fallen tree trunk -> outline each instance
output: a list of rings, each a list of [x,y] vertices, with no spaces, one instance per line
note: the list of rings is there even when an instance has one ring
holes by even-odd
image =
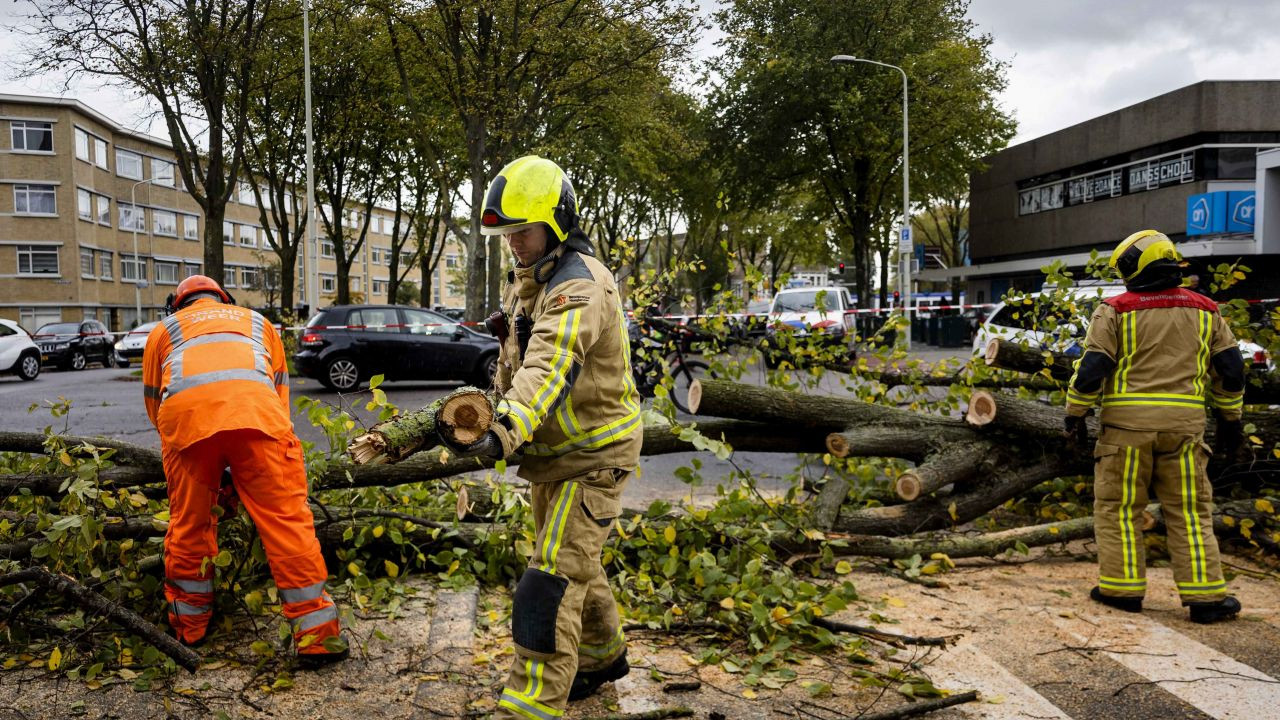
[[[985,469],[989,471],[994,445],[985,442],[955,443],[931,456],[915,468],[902,473],[894,482],[894,491],[903,501],[911,502],[924,495],[932,493],[945,486],[961,482]]]
[[[201,662],[201,656],[134,612],[81,585],[69,577],[54,574],[43,567],[31,567],[5,575],[0,575],[0,586],[4,586],[27,582],[38,583],[57,597],[69,599],[88,612],[108,617],[117,624],[140,636],[191,673],[195,673]]]
[[[481,391],[472,387],[462,387],[420,409],[377,424],[368,431],[354,439],[347,448],[348,454],[356,465],[400,461],[416,452],[439,445],[442,436],[459,445],[468,445],[477,441],[487,433],[495,415],[492,401]]]
[[[1063,381],[1069,380],[1074,372],[1073,359],[1064,355],[1045,350],[1036,349],[1018,342],[995,338],[990,341],[985,348],[984,359],[986,365],[1033,375],[1046,375],[1054,380]]]

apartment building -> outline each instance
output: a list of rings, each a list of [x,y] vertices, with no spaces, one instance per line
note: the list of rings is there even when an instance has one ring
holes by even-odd
[[[0,94],[0,317],[15,320],[31,331],[48,322],[95,318],[117,332],[160,317],[165,299],[183,278],[202,272],[204,216],[185,190],[168,141],[130,130],[77,100]],[[279,302],[277,258],[267,243],[251,184],[241,181],[226,209],[223,236],[225,255],[224,284],[243,306],[263,307]],[[386,303],[390,273],[393,211],[377,209],[371,219],[365,244],[351,271],[350,289],[356,300]],[[462,245],[450,239],[433,278],[433,304],[460,308],[464,303],[458,275],[464,265]],[[333,302],[338,288],[333,245],[321,241],[318,262],[308,265],[309,258],[299,258],[297,302],[301,303],[307,272],[316,278],[322,306]],[[353,211],[342,222],[355,235],[365,219]],[[404,279],[419,282],[416,268]]]

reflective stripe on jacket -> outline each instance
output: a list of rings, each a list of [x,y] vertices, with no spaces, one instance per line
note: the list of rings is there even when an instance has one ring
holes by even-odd
[[[519,268],[509,275],[503,306],[513,327],[517,316],[526,313],[533,321],[533,331],[522,361],[514,332],[501,348],[495,385],[503,396],[501,407],[507,428],[498,431],[507,455],[523,446],[524,457],[517,474],[532,481],[554,481],[605,468],[633,469],[637,466],[642,438],[642,405],[630,368],[630,350],[624,315],[612,274],[598,260],[562,245],[555,266],[539,284],[531,268]]]
[[[148,416],[160,433],[163,446],[168,450],[179,450],[223,430],[254,428],[276,437],[293,431],[289,411],[288,373],[283,346],[275,329],[262,315],[250,309],[220,303],[204,297],[160,322],[148,336],[143,359],[143,393]]]
[[[1239,352],[1233,335],[1212,300],[1183,288],[1146,292],[1127,292],[1107,300],[1094,311],[1085,342],[1085,351],[1105,354],[1116,365],[1099,390],[1088,394],[1077,387],[1077,375],[1069,382],[1067,413],[1082,416],[1094,403],[1100,403],[1102,424],[1138,431],[1202,432],[1206,421],[1206,404],[1217,409],[1227,417],[1239,417],[1244,391],[1226,391],[1211,359],[1221,351]]]

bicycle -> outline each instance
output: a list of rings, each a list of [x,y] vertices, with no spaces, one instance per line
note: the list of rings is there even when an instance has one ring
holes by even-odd
[[[636,386],[642,397],[653,398],[664,377],[670,375],[675,382],[670,396],[677,409],[685,413],[690,413],[686,401],[689,389],[694,381],[704,376],[714,377],[707,362],[688,359],[684,356],[685,350],[700,335],[693,329],[656,316],[647,316],[633,324],[631,331],[631,365]]]

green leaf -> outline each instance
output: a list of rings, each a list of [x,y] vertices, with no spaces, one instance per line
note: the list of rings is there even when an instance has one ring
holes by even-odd
[[[371,390],[375,390],[383,383],[384,379],[384,374],[378,374],[371,377],[369,381],[369,387]],[[385,394],[382,399],[385,401]]]

